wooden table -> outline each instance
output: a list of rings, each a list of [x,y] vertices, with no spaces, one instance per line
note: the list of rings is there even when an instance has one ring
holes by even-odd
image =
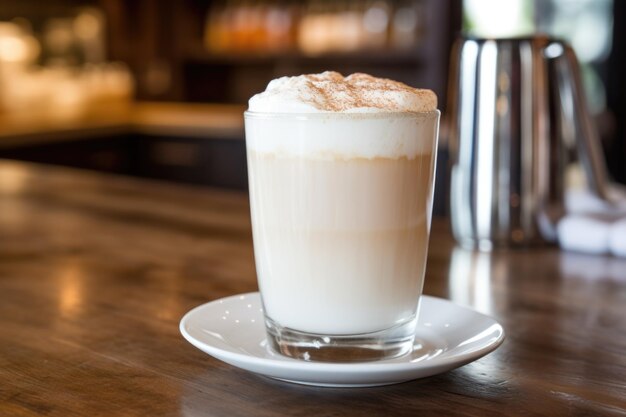
[[[445,374],[398,385],[365,389],[324,389],[279,382],[242,371],[207,356],[184,341],[177,328],[182,315],[196,305],[225,296],[256,289],[247,196],[202,188],[183,187],[18,163],[0,162],[0,416],[173,416],[360,416],[392,415],[483,416],[512,415],[585,416],[626,414],[626,260],[563,253],[554,248],[486,254],[468,252],[455,247],[444,221],[435,220],[425,290],[427,294],[449,298],[494,316],[507,328],[507,339],[497,351],[471,364]]]

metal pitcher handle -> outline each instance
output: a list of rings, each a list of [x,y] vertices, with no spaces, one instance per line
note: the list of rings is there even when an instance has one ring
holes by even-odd
[[[556,59],[558,82],[562,104],[570,98],[572,106],[564,106],[563,110],[566,122],[576,127],[575,134],[578,156],[585,172],[589,189],[600,198],[608,201],[608,174],[601,147],[598,133],[587,107],[585,93],[581,77],[579,63],[571,46],[556,41],[546,47],[546,54],[551,58]]]

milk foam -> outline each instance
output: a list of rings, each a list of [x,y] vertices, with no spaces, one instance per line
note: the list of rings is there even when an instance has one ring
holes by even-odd
[[[432,140],[437,137],[438,124],[432,122],[439,116],[437,112],[410,115],[388,116],[380,115],[356,115],[350,118],[343,115],[317,115],[302,118],[283,116],[269,119],[247,114],[246,119],[246,138],[248,150],[264,154],[272,154],[277,157],[294,157],[318,159],[385,158],[406,158],[413,159],[418,156],[432,152]]]
[[[322,113],[335,112],[346,113],[427,112],[437,110],[437,96],[430,90],[413,88],[399,82],[358,73],[345,77],[336,72],[328,71],[320,74],[310,74],[291,77],[284,77],[273,80],[269,83],[265,91],[252,97],[249,101],[249,110],[253,112],[272,113]]]
[[[247,146],[250,151],[282,157],[303,157],[316,159],[389,158],[414,158],[432,151],[432,139],[437,137],[438,124],[432,120],[439,117],[436,107],[436,97],[432,91],[415,89],[400,83],[363,74],[355,74],[345,77],[335,72],[326,72],[321,74],[279,78],[270,82],[266,91],[251,98],[249,110],[246,114],[246,134]],[[249,134],[253,129],[256,134]]]

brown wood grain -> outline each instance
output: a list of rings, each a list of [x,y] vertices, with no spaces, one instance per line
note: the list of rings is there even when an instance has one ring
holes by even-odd
[[[554,248],[480,254],[456,248],[444,220],[434,221],[425,292],[471,306],[496,317],[505,327],[508,337],[497,351],[471,364],[441,375],[388,387],[361,389],[324,389],[279,382],[238,370],[207,356],[184,341],[177,330],[181,315],[196,305],[228,295],[256,290],[247,198],[245,194],[171,185],[20,163],[0,162],[0,416],[339,416],[412,415],[429,416],[567,416],[626,415],[626,260],[564,253]]]

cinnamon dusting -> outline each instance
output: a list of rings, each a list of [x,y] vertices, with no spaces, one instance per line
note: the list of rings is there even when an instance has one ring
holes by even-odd
[[[407,99],[412,102],[417,101],[425,104],[425,108],[414,111],[427,111],[436,109],[436,97],[432,91],[414,88],[402,83],[388,79],[375,77],[362,73],[355,73],[346,77],[337,72],[328,71],[320,74],[311,74],[303,75],[305,82],[305,87],[299,97],[302,101],[307,103],[319,110],[325,111],[340,112],[356,108],[370,108],[383,109],[391,111],[406,111]]]

